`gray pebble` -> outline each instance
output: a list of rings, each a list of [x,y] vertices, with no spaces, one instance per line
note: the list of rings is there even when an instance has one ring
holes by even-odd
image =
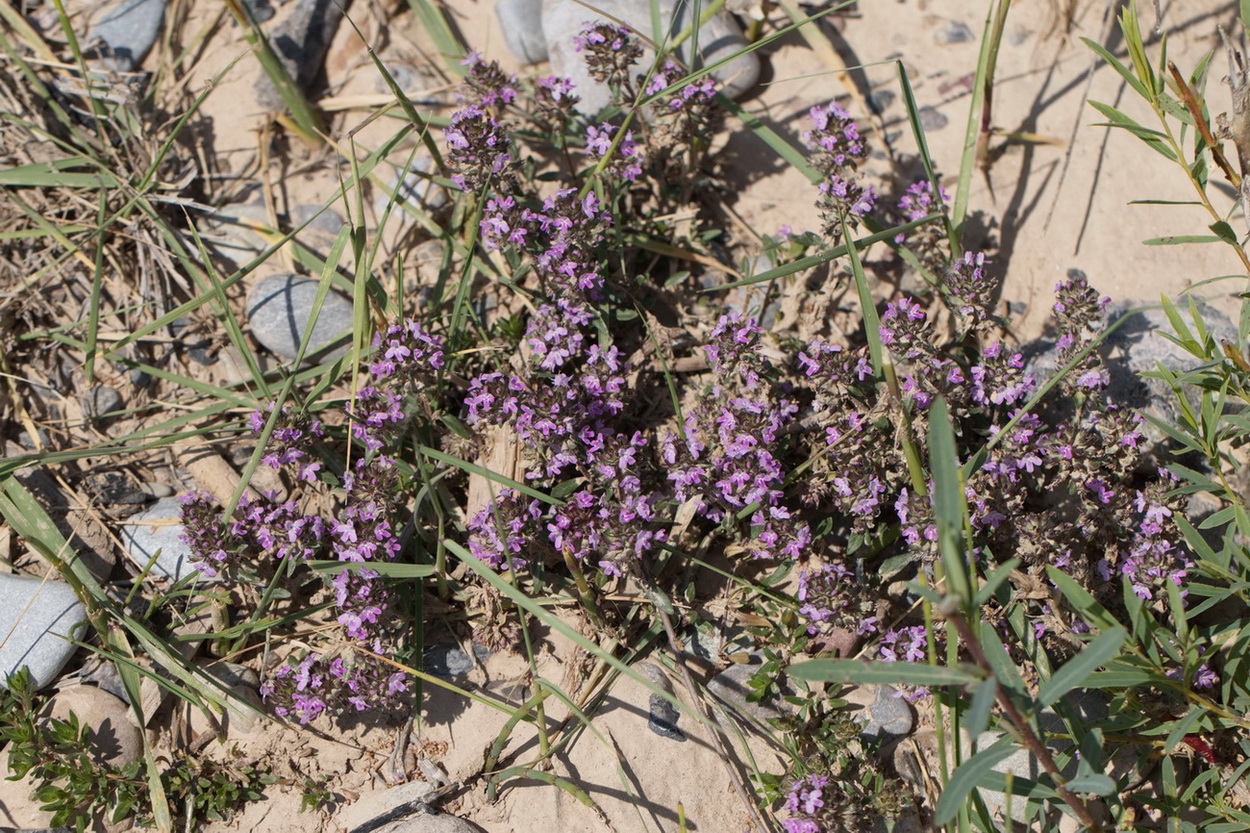
[[[312,308],[318,292],[319,281],[290,274],[280,274],[265,278],[248,294],[247,313],[253,334],[260,343],[274,353],[288,359],[294,359],[312,314]],[[353,304],[338,292],[330,291],[326,296],[310,338],[306,359],[337,360],[349,351],[349,333],[353,325]]]
[[[122,407],[123,401],[119,392],[110,386],[104,385],[97,385],[92,387],[82,395],[81,403],[84,415],[90,419],[99,419],[109,414],[119,411]]]
[[[940,111],[934,107],[930,106],[924,106],[918,112],[919,120],[925,131],[931,132],[939,130],[948,125],[948,118]]]
[[[547,42],[544,36],[541,18],[543,0],[497,0],[495,10],[506,45],[515,56],[526,64],[534,64],[547,60],[548,56]]]
[[[649,708],[648,727],[651,731],[662,737],[678,741],[686,741],[686,736],[676,727],[680,714],[679,710],[671,703],[658,693],[651,693],[648,703]]]
[[[130,517],[120,528],[122,541],[131,559],[137,566],[142,567],[156,555],[156,559],[150,573],[177,581],[188,575],[197,574],[205,578],[191,562],[191,550],[180,538],[184,528],[180,521],[182,502],[176,498],[163,498],[144,511]]]
[[[23,666],[29,666],[33,686],[39,690],[54,681],[77,648],[67,640],[73,637],[86,618],[85,609],[69,585],[58,581],[47,581],[8,574],[0,574],[0,684]]]
[[[400,210],[399,204],[405,203],[432,212],[440,210],[448,204],[449,198],[446,188],[433,181],[430,176],[435,173],[432,159],[427,156],[419,156],[414,159],[411,169],[401,172],[397,170],[390,175],[386,190],[379,194],[375,202],[375,212],[380,216],[392,200],[396,205],[392,209],[393,213]]]
[[[276,12],[272,5],[266,0],[244,0],[244,4],[255,22],[266,22],[270,20],[275,16]]]
[[[939,29],[935,35],[936,42],[941,45],[949,45],[973,42],[977,39],[971,29],[961,21],[948,21]]]
[[[464,676],[468,674],[476,665],[470,655],[456,644],[441,644],[432,646],[425,651],[423,665],[425,671],[430,674],[447,679]]]
[[[711,679],[707,685],[707,690],[736,711],[747,714],[761,722],[785,716],[791,711],[789,704],[775,697],[769,697],[757,702],[753,702],[746,699],[752,690],[749,684],[750,679],[762,664],[762,658],[758,655],[751,655],[749,663],[735,663]]]
[[[571,80],[580,99],[578,108],[583,114],[594,115],[608,103],[608,90],[589,76],[582,53],[575,51],[573,39],[581,34],[585,21],[603,21],[608,19],[583,6],[563,0],[543,0],[542,25],[553,73]],[[661,20],[670,22],[669,32],[652,33],[651,4],[645,0],[598,0],[594,5],[595,9],[618,19],[639,33],[653,35],[652,40],[660,42],[684,29],[690,23],[691,5],[673,0],[658,0],[658,12]],[[720,11],[699,29],[700,66],[717,63],[747,46],[739,26],[728,13]],[[721,91],[730,98],[738,98],[754,87],[760,75],[760,62],[755,52],[734,57],[711,73],[721,84]],[[677,50],[678,58],[687,65],[692,65],[688,39]],[[637,67],[640,73],[651,59],[651,53],[644,51],[644,55]]]
[[[885,112],[895,100],[896,96],[892,90],[886,89],[880,89],[871,93],[868,98],[869,105],[873,112],[879,115]]]
[[[269,32],[270,41],[279,59],[295,84],[306,91],[319,74],[331,42],[343,17],[343,9],[349,4],[326,0],[299,0],[287,16]],[[264,107],[283,107],[283,101],[267,75],[259,81],[259,100]]]
[[[132,385],[138,388],[146,388],[152,383],[153,378],[150,374],[143,370],[138,368],[133,368],[129,374],[129,378]]]
[[[141,482],[138,487],[146,494],[157,499],[172,497],[175,493],[174,489],[170,486],[164,483],[146,482]]]
[[[890,736],[905,736],[910,732],[914,724],[914,718],[910,705],[901,697],[896,689],[888,685],[882,685],[877,688],[876,698],[867,708],[868,721],[862,734],[872,738],[882,734]]]
[[[166,0],[119,0],[93,19],[89,32],[90,37],[102,40],[105,45],[103,51],[103,58],[118,71],[130,71],[135,69],[156,41],[163,22]]]

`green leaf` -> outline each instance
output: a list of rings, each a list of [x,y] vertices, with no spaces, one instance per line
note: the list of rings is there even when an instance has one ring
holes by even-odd
[[[1203,235],[1169,235],[1160,237],[1150,238],[1142,241],[1142,244],[1148,246],[1163,246],[1193,244],[1202,244],[1217,243],[1221,242],[1221,238],[1217,236]]]
[[[1117,654],[1127,634],[1123,628],[1117,627],[1105,632],[1088,644],[1082,652],[1066,663],[1048,680],[1040,688],[1037,697],[1037,705],[1043,707],[1049,705],[1073,689],[1079,687],[1085,679],[1100,666],[1105,664]]]
[[[998,686],[997,680],[989,677],[978,686],[967,715],[966,725],[969,736],[978,737],[987,729],[991,712],[997,696]]]
[[[434,574],[436,570],[435,565],[423,564],[411,564],[374,561],[368,562],[346,562],[333,560],[305,562],[310,569],[319,572],[331,572],[338,573],[344,570],[357,573],[364,569],[370,570],[384,576],[399,578],[424,578]]]
[[[1234,246],[1239,246],[1239,241],[1236,233],[1230,225],[1224,221],[1218,221],[1209,227],[1217,236],[1222,241]]]
[[[942,825],[952,820],[963,806],[970,793],[977,787],[983,776],[992,771],[995,766],[1012,755],[1017,750],[1014,742],[1009,738],[1004,737],[988,748],[977,753],[962,764],[953,772],[938,801],[935,813],[934,822],[938,825]]]
[[[1121,626],[1112,614],[1076,581],[1058,568],[1049,565],[1046,569],[1048,577],[1086,623],[1102,631],[1106,631]]]
[[[1073,779],[1064,785],[1070,791],[1076,793],[1089,793],[1101,796],[1108,796],[1116,791],[1116,783],[1111,777],[1104,774],[1095,774],[1091,773]]]
[[[951,593],[958,597],[961,606],[970,606],[974,597],[971,578],[966,560],[963,535],[966,512],[966,499],[962,485],[953,429],[945,400],[939,397],[931,406],[929,417],[929,434],[930,464],[933,481],[933,507],[947,585]]]
[[[788,669],[791,675],[805,680],[848,683],[905,684],[921,686],[964,685],[973,684],[984,678],[984,673],[974,666],[934,666],[923,663],[867,661],[844,659],[816,659],[794,664]]]
[[[1131,71],[1110,52],[1100,44],[1087,38],[1080,38],[1086,45],[1119,73],[1143,99],[1149,100],[1150,96],[1146,89]]]

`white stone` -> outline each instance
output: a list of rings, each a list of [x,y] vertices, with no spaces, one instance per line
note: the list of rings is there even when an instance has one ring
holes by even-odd
[[[33,688],[41,689],[55,680],[76,649],[69,639],[86,619],[85,609],[69,585],[58,581],[48,581],[0,573],[0,676],[6,678],[24,666],[29,666]]]

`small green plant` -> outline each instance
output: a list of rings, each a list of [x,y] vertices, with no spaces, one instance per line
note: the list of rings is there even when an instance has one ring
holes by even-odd
[[[131,818],[149,822],[152,816],[149,783],[138,760],[119,766],[101,762],[92,751],[92,732],[73,712],[65,719],[40,717],[47,699],[34,693],[26,668],[8,679],[8,687],[0,696],[0,734],[8,743],[10,780],[30,778],[34,795],[41,803],[41,809],[53,813],[49,826],[70,826],[81,832],[101,817],[112,823]],[[263,769],[253,765],[231,766],[187,755],[161,773],[162,784],[176,812],[180,810],[188,824],[196,820],[228,820],[247,802],[262,799],[264,786],[275,780]]]

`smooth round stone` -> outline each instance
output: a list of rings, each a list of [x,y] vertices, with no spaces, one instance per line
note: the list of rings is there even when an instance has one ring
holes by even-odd
[[[608,89],[589,75],[582,53],[575,51],[573,39],[581,34],[585,21],[611,22],[608,18],[567,0],[542,0],[542,26],[554,75],[568,77],[575,86],[574,92],[579,96],[578,111],[593,116],[609,102]],[[699,27],[700,66],[717,63],[744,48],[748,45],[738,25],[728,13],[721,11]],[[730,98],[739,98],[755,85],[760,75],[760,64],[755,52],[734,57],[711,73],[721,85],[721,91]],[[594,5],[597,10],[617,18],[636,32],[651,34],[651,6],[647,0],[599,0]],[[662,42],[681,32],[690,22],[692,8],[690,4],[676,0],[658,0],[660,19],[671,23],[667,32],[654,33],[653,41]],[[688,66],[692,65],[689,38],[677,50],[677,57]],[[644,48],[643,58],[635,67],[640,74],[654,57],[652,52]]]
[[[84,414],[91,419],[98,419],[121,409],[123,404],[123,400],[121,394],[111,386],[103,385],[95,385],[82,395],[81,403]]]
[[[295,359],[302,338],[309,325],[319,285],[318,281],[291,274],[280,274],[265,278],[248,294],[247,313],[253,334],[260,343],[275,354],[287,359]],[[351,301],[333,290],[326,295],[311,334],[305,360],[332,361],[346,355],[350,346],[350,334],[353,324],[353,309]]]
[[[179,538],[185,527],[180,523],[182,503],[178,498],[162,498],[147,509],[130,517],[120,528],[120,534],[131,560],[138,566],[146,565],[155,555],[156,559],[150,573],[177,581],[188,575],[199,574],[201,579],[207,580],[191,562],[191,549]]]
[[[166,0],[119,0],[96,15],[88,31],[92,37],[101,39],[105,43],[104,58],[115,68],[122,71],[130,71],[136,68],[150,49],[158,36],[163,22]]]
[[[527,64],[533,64],[548,60],[548,49],[541,22],[543,0],[497,0],[495,10],[506,45],[515,57]]]
[[[69,640],[74,638],[86,621],[85,609],[69,585],[58,581],[43,581],[33,578],[8,574],[0,574],[0,656],[0,685],[5,685],[8,676],[27,665],[34,689],[40,689],[53,682],[77,649]]]

